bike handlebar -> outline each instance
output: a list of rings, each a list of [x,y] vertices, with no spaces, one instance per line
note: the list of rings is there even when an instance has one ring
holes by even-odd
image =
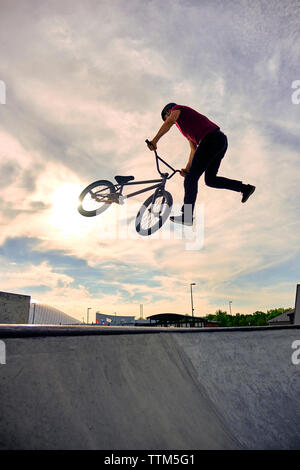
[[[147,144],[148,145],[152,145],[152,144],[147,138],[145,141]]]
[[[156,149],[154,149],[154,151],[156,159],[156,163],[157,169],[160,175],[163,177],[166,175],[167,175],[167,179],[170,179],[174,174],[178,172],[180,173],[180,170],[176,170],[166,162],[160,157],[158,155]],[[170,168],[173,172],[171,175],[168,175],[168,173],[162,173],[159,168],[159,164],[158,160],[162,161],[166,166]],[[153,147],[153,144],[147,139],[144,141],[149,145]]]

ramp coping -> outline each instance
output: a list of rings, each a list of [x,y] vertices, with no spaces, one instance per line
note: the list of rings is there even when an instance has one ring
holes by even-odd
[[[19,337],[34,337],[57,336],[75,336],[98,335],[113,335],[144,334],[179,333],[183,334],[190,333],[207,334],[212,333],[231,332],[233,333],[247,331],[270,331],[286,329],[300,329],[300,325],[279,325],[273,326],[241,327],[222,327],[200,328],[157,327],[143,327],[135,326],[131,327],[113,326],[92,326],[74,325],[70,326],[58,325],[42,325],[0,324],[0,338]]]

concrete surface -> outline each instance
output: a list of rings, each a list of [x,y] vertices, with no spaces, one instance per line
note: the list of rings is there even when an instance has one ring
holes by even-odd
[[[300,340],[300,329],[296,327],[273,327],[261,328],[180,330],[168,328],[54,327],[36,327],[0,326],[0,338],[6,345],[6,365],[0,365],[0,449],[183,449],[300,449],[300,365],[293,365],[291,360],[293,340]]]
[[[276,330],[275,328],[268,331],[231,331],[213,335],[176,335],[176,341],[191,361],[197,373],[197,378],[208,394],[211,401],[217,408],[226,425],[244,448],[251,449],[300,449],[300,365],[293,365],[291,358],[294,351],[291,346],[294,340],[300,340],[300,330]]]

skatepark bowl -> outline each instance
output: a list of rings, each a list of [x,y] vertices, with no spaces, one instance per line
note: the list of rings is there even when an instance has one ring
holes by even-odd
[[[5,358],[0,364],[0,394],[1,398],[0,449],[36,449],[40,450],[63,449],[103,449],[107,450],[148,449],[178,449],[182,450],[223,449],[300,449],[300,361],[293,360],[295,342],[300,341],[300,326],[290,326],[235,328],[185,328],[72,326],[0,325],[0,339]]]

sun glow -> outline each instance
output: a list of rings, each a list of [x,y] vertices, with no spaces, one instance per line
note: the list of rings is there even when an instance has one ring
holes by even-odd
[[[48,220],[51,226],[55,229],[59,231],[60,236],[67,238],[74,238],[72,237],[80,238],[88,233],[91,227],[91,225],[86,218],[79,214],[77,209],[79,202],[78,197],[82,190],[82,186],[78,184],[64,184],[59,186],[51,196],[50,198],[51,202],[51,208]]]

